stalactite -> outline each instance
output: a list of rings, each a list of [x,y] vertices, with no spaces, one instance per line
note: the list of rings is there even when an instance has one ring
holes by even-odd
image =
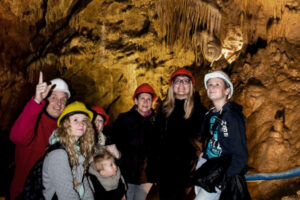
[[[234,0],[233,3],[237,5],[241,9],[242,13],[241,24],[243,28],[243,32],[247,33],[247,38],[248,42],[252,43],[256,41],[258,37],[256,30],[258,25],[256,24],[257,18],[257,13],[259,10],[274,19],[274,22],[270,30],[267,29],[268,35],[268,40],[270,41],[279,38],[284,37],[286,26],[286,19],[284,19],[286,16],[285,7],[288,1],[284,0]],[[253,16],[248,19],[246,16]],[[280,21],[280,23],[277,22]]]
[[[206,29],[210,33],[214,33],[215,35],[219,35],[221,22],[221,13],[218,7],[211,2],[206,1],[194,0],[158,0],[157,7],[158,14],[160,18],[162,31],[164,36],[166,36],[167,44],[172,45],[176,42],[181,43],[178,45],[186,46],[190,45],[192,40],[193,34],[196,34],[197,30],[202,29]]]
[[[197,32],[192,39],[192,45],[196,55],[197,55],[197,57],[201,55],[209,62],[211,63],[219,59],[221,55],[221,43],[218,38],[213,35],[213,34],[206,31],[200,31],[202,32]]]
[[[286,4],[286,0],[254,0],[255,2],[254,4],[253,0],[234,0],[234,4],[235,3],[240,6],[241,10],[247,13],[249,13],[250,12],[251,4],[257,5],[258,4],[262,5],[263,9],[267,10],[267,8],[269,8],[271,9],[273,13],[273,17],[275,18],[279,17],[280,18],[283,12],[284,8]],[[254,12],[253,14],[255,14]]]
[[[276,39],[285,37],[287,28],[288,28],[289,22],[293,16],[292,15],[290,12],[283,12],[283,13],[280,20],[274,20],[274,22],[273,24],[268,31],[268,39],[269,41],[276,40]],[[288,8],[284,8],[287,10],[288,10]]]

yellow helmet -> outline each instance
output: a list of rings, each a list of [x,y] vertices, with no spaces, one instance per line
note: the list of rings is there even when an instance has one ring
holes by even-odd
[[[92,121],[93,117],[93,112],[92,112],[86,108],[86,107],[82,102],[76,101],[70,104],[65,107],[57,121],[57,126],[61,125],[60,124],[65,118],[70,116],[74,114],[86,114],[89,118],[90,121]]]

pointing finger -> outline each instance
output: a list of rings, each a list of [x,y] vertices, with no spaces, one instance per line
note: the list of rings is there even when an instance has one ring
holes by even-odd
[[[39,80],[39,84],[43,83],[43,75],[42,71],[40,71]]]

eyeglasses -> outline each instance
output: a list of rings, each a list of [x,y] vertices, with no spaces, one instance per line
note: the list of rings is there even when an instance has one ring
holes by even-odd
[[[174,82],[175,85],[179,85],[181,83],[184,85],[189,85],[190,83],[190,79],[176,79]]]

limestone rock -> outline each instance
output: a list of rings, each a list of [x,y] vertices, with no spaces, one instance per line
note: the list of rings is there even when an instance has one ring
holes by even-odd
[[[96,104],[104,107],[114,121],[119,114],[128,110],[133,106],[132,96],[137,86],[145,82],[151,84],[158,95],[159,103],[166,97],[169,75],[179,67],[185,67],[192,72],[196,80],[196,89],[201,95],[202,102],[208,107],[212,106],[206,94],[203,83],[204,74],[211,70],[220,69],[226,71],[231,77],[234,87],[233,100],[243,105],[247,124],[247,142],[249,154],[249,166],[252,172],[271,172],[289,169],[300,165],[300,27],[299,22],[300,4],[298,0],[277,1],[243,0],[211,0],[203,2],[221,14],[220,33],[208,31],[210,24],[203,23],[188,34],[200,35],[199,41],[205,37],[200,34],[206,30],[208,45],[201,46],[199,42],[180,45],[180,40],[172,46],[167,45],[167,33],[162,28],[155,0],[97,0],[75,1],[1,0],[0,5],[0,104],[1,123],[0,134],[7,136],[10,128],[25,104],[34,94],[39,72],[43,71],[47,81],[58,76],[63,78],[69,83],[72,94],[72,100],[81,100],[89,106]],[[254,183],[248,183],[253,199],[272,199],[295,194],[300,187],[299,179],[293,179]],[[185,25],[174,30],[181,31]],[[203,48],[199,52],[197,48]]]

